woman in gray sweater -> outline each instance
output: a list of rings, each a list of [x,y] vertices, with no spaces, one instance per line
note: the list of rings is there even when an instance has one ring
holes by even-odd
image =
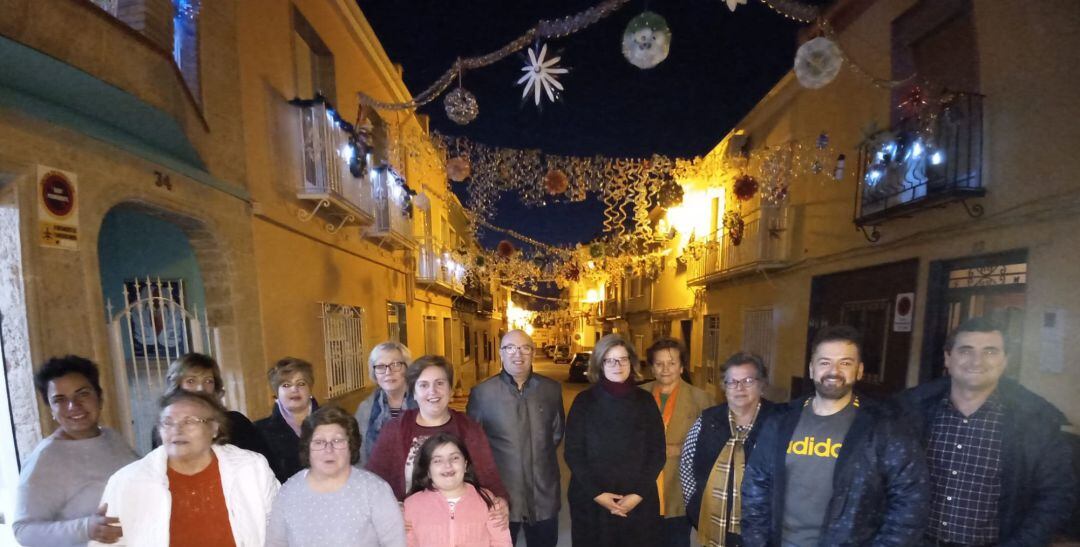
[[[97,366],[87,359],[71,355],[48,360],[35,375],[35,385],[59,427],[38,445],[27,459],[21,473],[13,529],[17,541],[26,547],[86,545],[90,540],[106,543],[114,543],[122,532],[120,526],[112,526],[116,519],[107,517],[99,504],[106,482],[114,472],[138,458],[122,436],[113,430],[99,426],[102,395]]]
[[[402,514],[393,491],[387,483],[373,473],[353,467],[359,460],[360,437],[356,420],[338,407],[326,406],[315,411],[301,424],[300,459],[306,469],[296,474],[283,485],[276,498],[270,515],[266,543],[266,547],[287,547],[332,545],[339,546],[405,547],[406,543]]]

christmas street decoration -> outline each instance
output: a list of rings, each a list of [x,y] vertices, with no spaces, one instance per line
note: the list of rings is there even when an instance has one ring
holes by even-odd
[[[532,92],[535,105],[540,107],[542,92],[546,95],[549,101],[555,102],[564,88],[558,80],[557,75],[566,74],[568,69],[557,66],[562,57],[547,58],[548,48],[546,43],[538,48],[532,48],[528,50],[528,61],[521,71],[526,73],[516,81],[518,85],[524,84],[522,98],[525,98]]]
[[[633,65],[641,69],[651,69],[665,60],[669,53],[672,34],[665,19],[661,16],[651,11],[646,11],[635,17],[628,23],[622,38],[622,52],[625,58]]]
[[[466,125],[472,122],[478,116],[478,104],[474,95],[462,87],[458,87],[447,95],[444,101],[445,110],[448,118],[460,125]]]
[[[819,89],[830,83],[838,74],[843,62],[843,58],[839,48],[833,41],[825,37],[818,37],[808,41],[799,47],[796,53],[794,71],[798,80],[802,86],[811,89]]]
[[[746,5],[748,0],[725,0],[726,5],[731,12],[735,12],[737,5]]]
[[[461,182],[470,176],[471,170],[471,166],[468,158],[459,156],[448,159],[446,163],[446,172],[449,179],[454,182]]]

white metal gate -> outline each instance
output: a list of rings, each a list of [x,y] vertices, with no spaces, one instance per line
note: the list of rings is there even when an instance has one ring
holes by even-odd
[[[129,403],[119,405],[124,432],[132,446],[142,455],[152,449],[151,435],[159,414],[158,401],[165,389],[167,369],[170,363],[182,354],[193,352],[214,356],[219,354],[220,342],[217,329],[208,326],[205,311],[193,306],[190,311],[186,307],[182,280],[153,280],[148,277],[126,282],[123,290],[124,306],[114,314],[112,301],[108,301],[110,352],[120,400]],[[229,402],[235,404],[235,393]]]

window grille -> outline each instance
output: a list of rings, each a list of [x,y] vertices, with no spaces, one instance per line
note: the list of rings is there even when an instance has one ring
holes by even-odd
[[[325,351],[326,376],[328,387],[328,397],[333,398],[363,388],[367,377],[363,341],[363,324],[364,310],[359,307],[329,303],[322,303],[322,315]]]
[[[775,351],[775,329],[773,321],[773,312],[772,308],[748,310],[744,312],[744,327],[742,349],[760,356],[766,365],[771,380],[773,378]]]

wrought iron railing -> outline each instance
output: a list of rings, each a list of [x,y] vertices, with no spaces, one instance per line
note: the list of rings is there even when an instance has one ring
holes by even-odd
[[[371,176],[374,202],[375,222],[369,229],[368,235],[381,240],[396,248],[411,248],[417,244],[413,234],[412,217],[406,209],[406,199],[407,193],[403,182],[395,172],[387,167],[381,167],[373,170]]]
[[[416,279],[419,284],[426,285],[439,285],[459,294],[465,292],[464,277],[464,267],[455,261],[449,251],[436,245],[430,238],[424,237],[419,240],[417,271]]]
[[[778,207],[763,207],[747,215],[744,221],[741,237],[736,241],[727,230],[717,232],[695,250],[687,265],[688,284],[699,284],[714,280],[735,276],[746,272],[778,268],[786,266],[790,258],[791,235],[789,218],[790,212],[789,206],[783,205]]]
[[[319,210],[324,208],[340,219],[337,229],[346,223],[369,224],[373,221],[375,202],[373,195],[373,184],[374,174],[364,173],[361,177],[354,176],[350,169],[351,155],[359,152],[350,142],[348,133],[340,127],[331,110],[321,101],[314,101],[299,107],[301,127],[302,171],[297,190],[297,197],[317,203],[314,212],[301,211],[301,220],[309,220]]]
[[[980,205],[969,206],[964,200],[983,196],[985,191],[982,185],[983,96],[975,94],[955,93],[931,114],[913,116],[887,131],[871,137],[861,145],[855,211],[855,224],[860,227],[873,226],[889,219],[908,215],[918,210],[959,200],[971,216],[979,216],[983,212]],[[877,230],[867,237],[876,240]]]

